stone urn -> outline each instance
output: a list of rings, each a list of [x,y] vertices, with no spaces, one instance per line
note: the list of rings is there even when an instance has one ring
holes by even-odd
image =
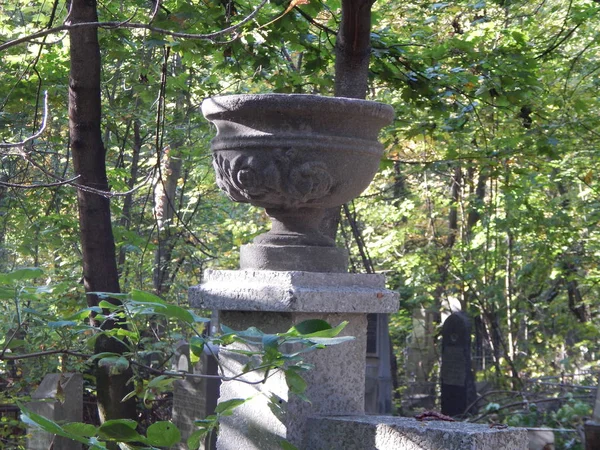
[[[234,201],[247,203],[264,208],[272,223],[272,230],[254,238],[253,244],[242,246],[240,257],[241,269],[294,270],[318,272],[346,272],[348,254],[318,230],[325,209],[339,206],[355,198],[368,186],[378,169],[383,147],[376,139],[381,128],[391,123],[394,113],[390,106],[375,102],[355,99],[298,94],[251,94],[213,97],[203,101],[202,108],[203,115],[217,127],[217,134],[211,143],[218,186]]]

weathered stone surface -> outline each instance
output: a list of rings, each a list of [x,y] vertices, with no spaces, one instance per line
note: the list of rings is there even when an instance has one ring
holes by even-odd
[[[307,427],[311,430],[302,448],[313,450],[507,450],[526,450],[528,446],[528,438],[526,429],[515,428],[499,429],[483,425],[460,422],[432,421],[420,422],[413,418],[381,416],[362,416],[358,417],[314,417],[308,420]]]
[[[311,246],[298,246],[288,245],[284,246],[274,245],[256,245],[248,244],[240,247],[240,269],[272,270],[283,270],[317,272],[330,272],[343,273],[347,272],[348,262],[348,254],[346,250],[335,247]]]
[[[224,311],[220,314],[220,322],[234,329],[244,329],[251,324],[266,332],[272,333],[285,331],[295,324],[305,320],[319,318],[327,321],[334,326],[347,319],[349,323],[343,331],[343,335],[357,336],[355,340],[306,354],[305,361],[314,365],[314,369],[302,374],[308,384],[306,396],[311,400],[310,404],[289,393],[283,374],[279,373],[270,376],[266,383],[249,384],[238,381],[222,383],[220,401],[236,398],[253,398],[248,402],[237,408],[232,416],[223,418],[216,447],[220,450],[281,450],[280,443],[285,438],[301,449],[310,448],[301,446],[310,427],[305,426],[306,417],[317,414],[325,415],[336,414],[364,414],[364,386],[365,370],[364,357],[366,349],[366,316],[362,314],[337,314],[269,313]],[[239,374],[248,359],[221,348],[220,359],[228,375]],[[259,382],[262,376],[253,372],[242,377],[247,381]],[[274,395],[275,405],[269,405],[269,397]]]
[[[215,310],[263,311],[284,312],[313,312],[328,313],[332,312],[359,313],[375,312],[386,313],[396,312],[398,308],[398,294],[385,288],[384,275],[364,274],[320,273],[293,271],[257,271],[253,270],[235,271],[222,271],[206,270],[204,276],[204,283],[189,289],[189,299],[192,307]],[[245,329],[253,323],[247,320]]]
[[[272,230],[253,239],[257,246],[310,246],[322,248],[320,252],[304,252],[300,258],[291,251],[289,260],[270,249],[264,249],[259,258],[243,257],[243,267],[286,270],[301,270],[334,271],[336,267],[324,265],[322,259],[324,255],[339,267],[339,254],[334,256],[325,249],[335,247],[335,242],[321,233],[319,226],[325,209],[338,206],[356,197],[368,186],[378,169],[383,147],[377,140],[379,130],[393,120],[394,110],[389,105],[363,100],[299,94],[253,94],[214,97],[203,101],[202,110],[205,117],[217,126],[217,136],[210,142],[218,185],[233,201],[249,203],[265,208],[272,222]]]
[[[26,405],[31,411],[54,421],[77,422],[83,421],[83,378],[81,374],[66,373],[46,374],[40,385],[32,395],[32,401]],[[33,427],[28,427],[28,434],[30,434],[27,445],[27,450],[47,450],[51,448],[55,450],[74,450],[82,448],[80,444],[67,438],[57,436]]]

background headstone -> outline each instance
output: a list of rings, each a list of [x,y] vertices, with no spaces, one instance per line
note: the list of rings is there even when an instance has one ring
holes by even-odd
[[[32,402],[27,403],[27,408],[33,412],[54,421],[75,422],[83,422],[83,378],[81,374],[72,374],[60,373],[60,374],[47,374],[38,388],[32,395]],[[34,427],[28,427],[29,438],[27,445],[27,450],[78,450],[82,448],[80,444],[72,440],[54,435]]]
[[[434,343],[435,327],[434,313],[421,307],[413,309],[412,316],[412,332],[407,338],[405,349],[405,371],[408,382],[406,390],[402,397],[402,407],[410,411],[420,408],[429,410],[434,409],[436,401],[436,388],[437,384],[436,377],[437,372],[434,368],[439,356]]]
[[[593,411],[592,419],[586,422],[584,427],[585,435],[585,450],[596,450],[600,449],[600,383],[597,389],[595,405]]]
[[[217,404],[220,386],[220,380],[203,378],[190,377],[174,381],[172,420],[182,433],[182,442],[186,442],[187,438],[198,428],[194,425],[195,420],[202,419],[213,413]],[[218,347],[207,344],[198,364],[192,366],[188,342],[183,341],[178,344],[175,354],[174,370],[197,374],[218,375],[218,368],[215,358],[218,354]],[[216,448],[216,432],[208,442],[201,444],[200,450],[211,450]],[[174,447],[179,450],[187,450],[186,445],[182,443]]]
[[[388,314],[369,314],[367,317],[367,344],[366,365],[365,388],[365,413],[372,414],[390,414],[392,411],[392,391],[391,352],[388,328]]]
[[[443,325],[442,334],[441,394],[441,405],[442,413],[451,416],[467,413],[467,409],[476,399],[476,392],[474,378],[471,363],[471,325],[468,316],[460,311],[450,314]]]

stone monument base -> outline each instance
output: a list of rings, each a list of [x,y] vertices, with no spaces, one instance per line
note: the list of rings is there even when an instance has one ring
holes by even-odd
[[[313,450],[508,450],[526,450],[528,446],[527,430],[520,428],[491,428],[487,425],[474,424],[462,422],[434,421],[418,421],[413,418],[383,416],[335,417],[313,417],[308,420],[307,428],[311,430],[302,448]]]
[[[314,369],[301,373],[308,386],[305,394],[310,403],[288,393],[287,383],[281,371],[272,375],[263,383],[264,373],[250,372],[241,377],[247,382],[231,381],[222,383],[220,401],[241,398],[252,399],[235,409],[233,415],[222,419],[217,442],[218,450],[280,450],[282,441],[287,440],[301,449],[311,448],[302,445],[311,429],[306,426],[306,419],[312,415],[364,414],[365,368],[367,313],[387,313],[396,311],[398,307],[397,294],[386,289],[384,277],[380,275],[253,270],[227,271],[206,270],[203,284],[191,288],[189,294],[190,304],[194,307],[219,311],[219,322],[235,330],[245,330],[251,325],[266,333],[280,333],[305,320],[323,319],[335,327],[344,321],[349,322],[340,335],[355,336],[354,340],[306,354],[304,361],[313,365]],[[250,360],[234,350],[251,350],[239,344],[221,348],[219,358],[226,376],[236,376],[243,372]]]

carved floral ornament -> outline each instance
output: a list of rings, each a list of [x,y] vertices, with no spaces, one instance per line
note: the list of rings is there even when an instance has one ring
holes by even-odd
[[[239,154],[231,159],[223,155],[218,151],[214,153],[213,163],[217,176],[217,184],[228,196],[233,201],[249,203],[265,207],[290,208],[297,208],[305,204],[313,203],[324,197],[328,196],[333,190],[333,178],[324,162],[318,161],[307,161],[294,149],[282,149],[271,150],[267,155],[247,154]]]

